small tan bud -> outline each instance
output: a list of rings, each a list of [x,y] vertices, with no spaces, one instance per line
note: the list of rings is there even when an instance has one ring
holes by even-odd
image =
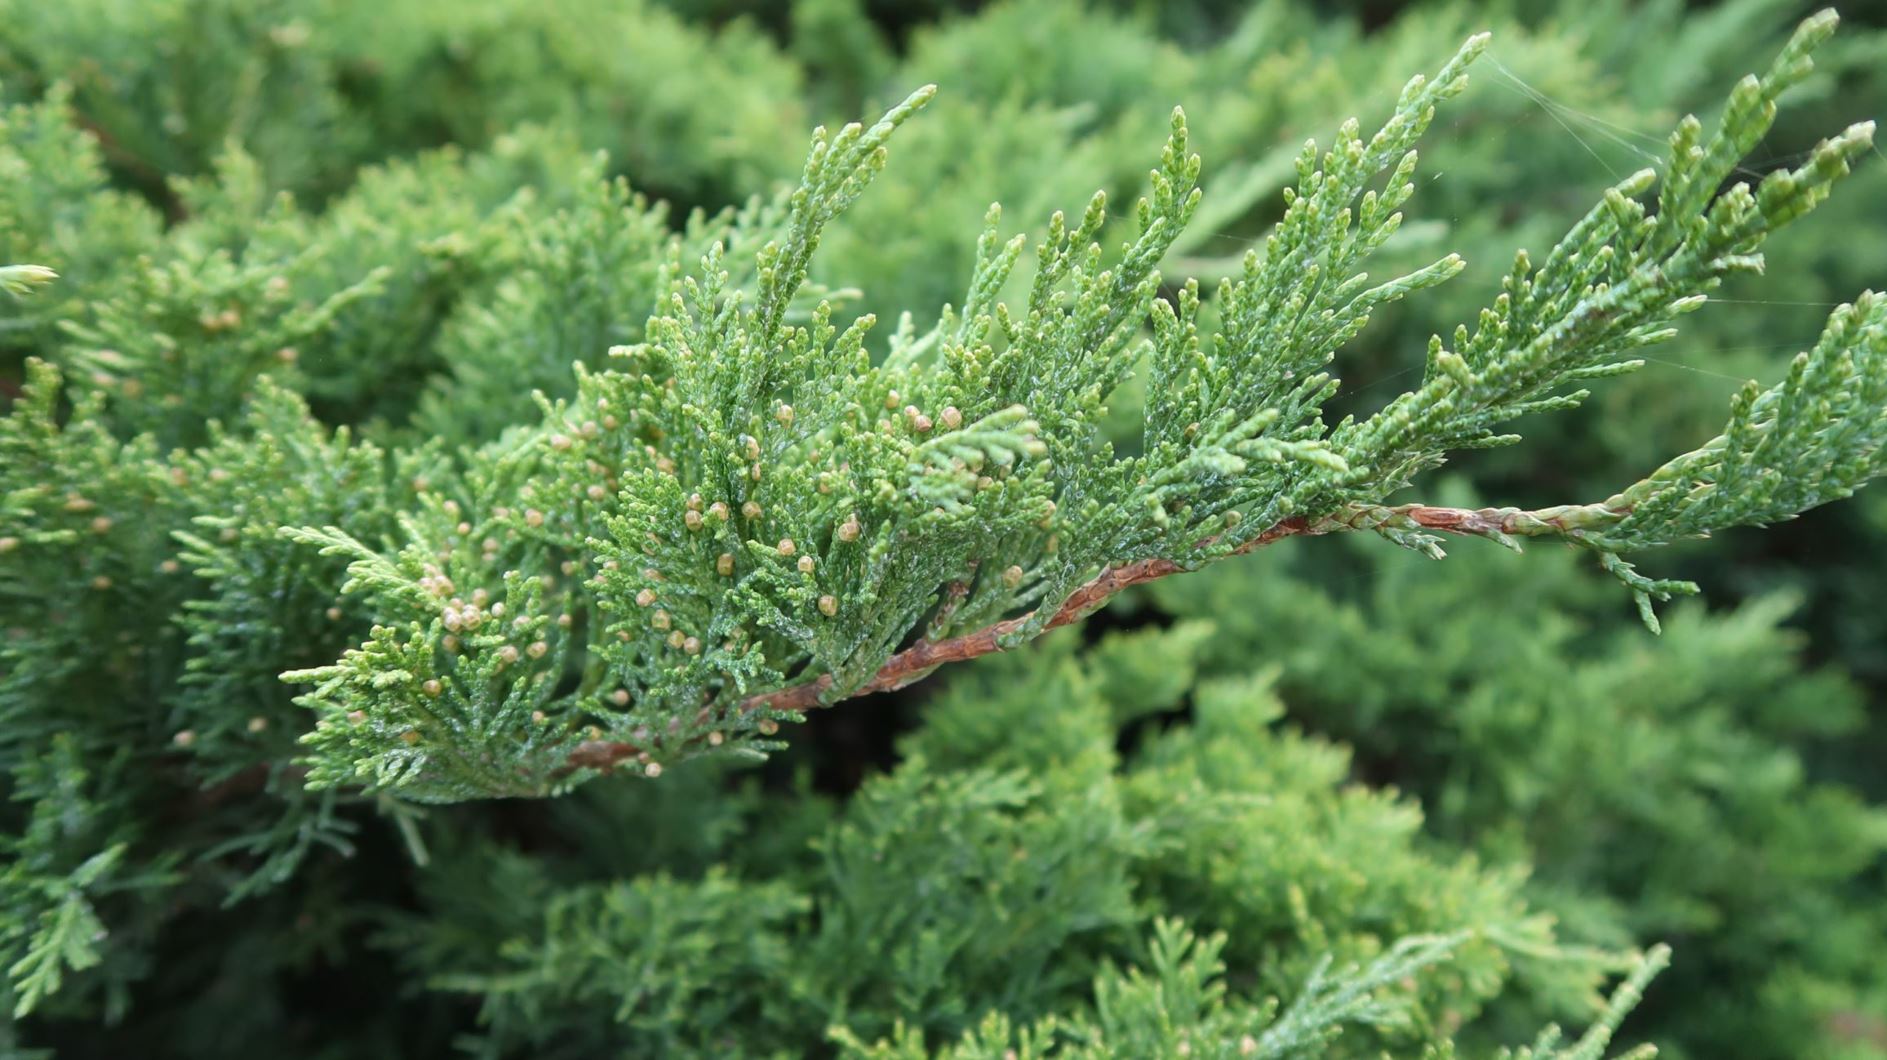
[[[430,698],[436,698],[442,694],[443,686],[439,680],[435,679],[428,679],[422,685],[422,690],[425,695]]]
[[[723,553],[717,558],[716,569],[721,576],[730,576],[734,573],[735,563],[733,555],[729,553]]]
[[[838,602],[835,596],[827,593],[819,597],[817,604],[819,611],[827,617],[835,617],[838,610]]]
[[[940,419],[944,427],[948,430],[956,430],[962,425],[963,419],[961,411],[954,406],[948,406],[940,413]]]
[[[294,364],[298,360],[299,354],[298,350],[291,346],[277,349],[275,356],[282,363],[286,365]]]
[[[618,688],[611,693],[611,701],[618,706],[624,706],[628,705],[631,699],[630,693],[625,689]]]
[[[659,763],[653,762],[649,762],[644,768],[646,776],[651,779],[659,778],[663,771],[663,767]]]
[[[367,719],[364,711],[356,709],[348,712],[346,716],[349,722],[357,725],[362,723]]]
[[[751,480],[757,482],[761,480],[763,476],[763,468],[760,463],[756,462],[751,465],[749,472],[749,476]]]
[[[562,434],[554,434],[549,439],[550,445],[555,449],[560,450],[568,450],[572,444],[572,440],[568,437]]]
[[[650,622],[651,627],[657,630],[667,630],[671,628],[671,616],[664,610],[658,609],[651,616]]]
[[[688,654],[695,655],[699,654],[701,649],[701,643],[699,639],[693,636],[685,637],[681,648]]]
[[[535,509],[528,509],[525,514],[525,521],[527,525],[533,528],[537,528],[543,526],[544,518],[543,513]]]
[[[600,502],[606,499],[608,495],[608,491],[601,485],[592,484],[587,488],[586,493],[589,498],[594,502]]]
[[[702,496],[698,492],[690,494],[685,503],[686,509],[698,512],[702,510],[704,502]]]
[[[520,651],[513,645],[507,644],[500,648],[498,654],[501,662],[507,665],[515,664],[520,658]]]
[[[1005,587],[1013,590],[1020,585],[1024,575],[1022,568],[1018,565],[1011,565],[1003,571],[1002,579]]]
[[[635,602],[642,607],[650,607],[657,599],[655,592],[649,588],[644,588],[635,596]]]
[[[105,516],[97,516],[91,522],[91,528],[94,533],[103,534],[109,531],[114,524],[112,518]]]
[[[248,720],[246,727],[248,732],[256,734],[266,731],[269,724],[267,719],[259,715],[253,716]]]
[[[901,402],[901,396],[896,389],[888,391],[884,399],[883,406],[886,410],[895,410]]]
[[[559,627],[566,630],[571,628],[573,624],[573,617],[568,613],[564,613],[557,616],[556,623]]]
[[[539,640],[533,642],[527,646],[526,651],[533,659],[541,659],[548,651],[548,645],[545,641]]]
[[[745,518],[749,520],[756,520],[760,518],[763,513],[762,507],[757,501],[749,500],[742,505],[742,513]]]
[[[837,533],[839,540],[850,543],[857,540],[861,532],[861,528],[856,514],[852,513],[839,527]]]
[[[716,501],[707,508],[707,514],[723,522],[727,521],[729,517],[729,508],[724,502]]]
[[[406,730],[400,734],[401,741],[409,746],[417,744],[420,740],[420,735],[417,731],[411,730]]]
[[[449,653],[458,653],[461,648],[461,641],[457,636],[449,635],[442,639],[442,647]]]
[[[106,590],[112,587],[112,581],[108,576],[102,575],[98,575],[93,578],[90,583],[93,588],[97,590]]]
[[[531,715],[531,718],[534,723],[541,725],[547,722],[548,718],[547,714],[541,710],[534,710]]]
[[[783,556],[789,557],[795,554],[796,550],[796,546],[792,539],[788,538],[782,538],[777,545],[778,552]]]
[[[815,561],[812,556],[808,555],[800,558],[797,563],[798,570],[802,573],[808,574],[812,573],[815,568]]]
[[[790,426],[793,422],[795,417],[795,412],[791,405],[782,403],[776,410],[775,417],[781,424]]]
[[[918,433],[927,433],[932,429],[933,425],[932,420],[927,416],[920,413],[911,420],[911,425],[914,431]]]
[[[689,510],[684,513],[683,521],[687,529],[692,532],[697,532],[703,529],[705,523],[701,513],[694,510]]]
[[[674,649],[681,649],[688,638],[683,632],[677,630],[672,632],[667,640],[668,645]]]
[[[775,735],[778,731],[778,724],[774,719],[768,718],[763,718],[756,724],[756,728],[764,735]]]
[[[159,569],[162,574],[176,574],[181,568],[179,562],[174,559],[166,559],[159,564]],[[0,547],[0,552],[8,551],[5,547]],[[0,545],[4,545],[4,539],[0,539]]]

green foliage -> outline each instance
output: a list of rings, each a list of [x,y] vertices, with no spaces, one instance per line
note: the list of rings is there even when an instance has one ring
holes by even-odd
[[[840,331],[822,307],[799,327],[786,319],[824,229],[883,168],[885,139],[930,97],[920,91],[875,125],[817,137],[781,230],[753,251],[753,290],[734,287],[719,244],[663,297],[641,345],[616,348],[623,365],[581,374],[575,401],[546,405],[544,427],[482,451],[462,500],[436,501],[393,556],[333,528],[286,531],[353,564],[346,592],[368,595],[379,627],[333,666],[289,673],[314,687],[313,783],[361,780],[427,800],[554,790],[588,770],[598,747],[658,771],[694,753],[764,751],[774,718],[766,695],[796,675],[824,675],[824,702],[864,689],[914,629],[936,642],[1034,607],[1010,641],[1037,633],[1096,571],[1156,561],[1187,567],[1244,549],[1292,518],[1316,531],[1369,527],[1409,546],[1439,552],[1434,537],[1381,499],[1455,450],[1514,442],[1494,428],[1521,415],[1576,406],[1587,393],[1570,385],[1640,368],[1630,353],[1671,337],[1670,318],[1700,306],[1726,273],[1757,267],[1764,237],[1814,207],[1871,141],[1865,124],[1824,143],[1799,167],[1708,197],[1773,121],[1775,96],[1808,73],[1807,52],[1833,28],[1823,17],[1804,24],[1763,79],[1747,78],[1709,139],[1691,119],[1673,136],[1671,176],[1653,214],[1633,199],[1653,183],[1648,170],[1614,187],[1535,270],[1524,253],[1475,330],[1430,343],[1425,381],[1369,418],[1325,428],[1321,408],[1338,386],[1322,369],[1378,308],[1457,274],[1455,256],[1372,286],[1361,263],[1399,229],[1420,136],[1486,42],[1477,36],[1432,80],[1411,80],[1384,129],[1365,141],[1350,122],[1322,158],[1307,145],[1278,228],[1213,299],[1217,332],[1202,340],[1196,287],[1159,300],[1157,265],[1197,209],[1199,165],[1178,112],[1133,237],[1112,259],[1101,250],[1105,198],[1097,194],[1074,227],[1053,216],[1022,311],[998,301],[1024,240],[999,241],[992,209],[964,306],[920,338],[901,328],[879,365],[865,351],[867,316]],[[1561,535],[1596,552],[1642,601],[1686,587],[1637,574],[1622,554],[1741,522],[1769,521],[1850,490],[1880,470],[1881,331],[1865,296],[1770,397],[1738,406],[1736,432],[1605,503],[1493,516],[1490,536]],[[1116,459],[1102,431],[1104,402],[1130,375],[1142,320],[1153,327],[1140,455]],[[1700,492],[1718,464],[1765,485]],[[1800,418],[1774,431],[1751,418]]]
[[[97,944],[107,933],[92,906],[93,895],[126,885],[112,878],[124,855],[124,844],[96,834],[100,808],[86,802],[85,775],[69,740],[57,740],[48,759],[23,765],[16,774],[18,796],[31,801],[35,812],[24,834],[7,842],[12,859],[5,881],[7,904],[0,936],[0,958],[6,962],[14,1017],[23,1016],[61,987],[67,970],[82,972],[101,963]],[[76,864],[61,864],[54,852],[68,836],[108,845]]]
[[[974,668],[928,711],[894,772],[871,781],[797,854],[758,877],[747,835],[775,823],[767,803],[697,798],[721,767],[691,762],[652,786],[596,786],[603,801],[574,808],[577,819],[610,813],[613,833],[651,838],[732,811],[738,822],[707,829],[699,876],[669,877],[695,858],[651,858],[626,878],[596,863],[611,852],[581,844],[536,866],[499,847],[472,864],[441,858],[456,904],[489,879],[489,898],[469,902],[502,918],[470,953],[440,937],[464,929],[464,917],[416,919],[392,941],[446,988],[482,994],[485,1049],[555,1055],[808,1051],[829,1032],[854,1051],[888,1034],[907,1051],[976,1033],[996,1017],[1089,1056],[1140,1052],[1133,1042],[1256,1038],[1270,1055],[1301,1055],[1310,1043],[1341,1042],[1340,1056],[1407,1048],[1465,1020],[1518,973],[1551,1004],[1577,1011],[1608,956],[1557,948],[1549,925],[1515,901],[1521,877],[1423,850],[1419,813],[1405,801],[1347,786],[1344,751],[1276,729],[1280,708],[1260,674],[1221,683],[1194,731],[1175,732],[1126,757],[1114,750],[1123,727],[1175,705],[1208,629],[1117,637],[1082,655],[1067,636]],[[1160,668],[1178,675],[1140,688],[1114,685],[1109,674]],[[648,801],[673,783],[695,786],[692,809]],[[1195,938],[1170,917],[1182,909],[1230,937]],[[547,906],[521,908],[503,895],[546,894]],[[551,874],[601,880],[551,891]],[[616,1014],[607,1025],[581,1017],[601,1005]],[[1015,747],[1005,736],[1031,727],[1033,739]],[[1222,981],[1227,965],[1241,969],[1235,990]],[[560,835],[593,834],[565,818]]]
[[[51,4],[9,0],[0,11],[0,76],[10,93],[26,94],[63,84],[77,113],[84,115],[113,167],[147,190],[160,189],[166,177],[207,173],[228,140],[242,140],[278,186],[332,186],[361,151],[361,128],[347,120],[345,104],[316,49],[309,47],[310,29],[289,0],[160,0],[154,4],[121,0]]]
[[[486,0],[452,5],[331,0],[310,9],[333,77],[355,96],[360,117],[382,144],[419,145],[443,141],[476,147],[526,121],[565,130],[590,149],[603,149],[633,181],[693,205],[733,202],[786,175],[807,121],[801,98],[802,75],[766,37],[742,22],[707,31],[684,22],[652,3],[581,0],[550,6],[516,0]]]
[[[1176,921],[1157,921],[1145,968],[1107,968],[1094,982],[1095,1014],[1060,1024],[1049,1022],[1016,1032],[1005,1018],[991,1017],[957,1044],[935,1054],[952,1058],[1018,1056],[1200,1055],[1214,1057],[1277,1057],[1298,1055],[1327,1046],[1345,1022],[1371,1025],[1392,1020],[1400,1011],[1378,993],[1444,958],[1454,939],[1414,937],[1403,939],[1372,964],[1332,976],[1320,965],[1291,1005],[1279,1013],[1277,1003],[1246,1007],[1227,1005],[1221,935],[1201,940]],[[847,1031],[839,1038],[847,1056],[886,1059],[930,1057],[919,1038],[908,1035],[867,1047]]]
[[[1867,1010],[1884,985],[1876,962],[1863,954],[1883,929],[1871,873],[1887,849],[1887,816],[1840,785],[1811,778],[1804,751],[1853,737],[1865,717],[1862,692],[1838,673],[1802,665],[1802,638],[1781,626],[1797,601],[1773,595],[1719,616],[1685,607],[1658,643],[1617,624],[1611,595],[1579,576],[1573,557],[1483,552],[1436,565],[1414,556],[1369,560],[1350,548],[1330,568],[1371,571],[1364,578],[1324,579],[1314,550],[1279,548],[1218,578],[1163,581],[1153,595],[1176,616],[1212,616],[1218,634],[1203,646],[1205,671],[1239,672],[1254,653],[1277,662],[1292,713],[1357,743],[1361,775],[1416,793],[1429,810],[1429,830],[1482,852],[1494,864],[1533,864],[1532,898],[1557,915],[1569,940],[1613,947],[1633,938],[1684,939],[1683,958],[1661,983],[1677,997],[1708,997],[1723,974],[1746,977],[1739,1002],[1655,1008],[1697,1055],[1732,1053],[1823,1055],[1803,1043],[1839,1039],[1816,1021]],[[1525,615],[1488,602],[1527,599]]]
[[[159,218],[146,204],[109,186],[98,144],[73,127],[68,93],[56,93],[41,102],[0,108],[0,261],[8,262],[4,324],[0,329],[0,365],[13,374],[23,354],[43,350],[56,336],[57,322],[84,312],[77,292],[96,282],[108,289],[119,269],[158,240]],[[45,274],[20,270],[45,269],[47,261],[56,262],[64,283],[44,284]],[[30,288],[39,288],[33,298],[24,297]]]
[[[1731,533],[1850,496],[1887,465],[1887,246],[1868,111],[1887,103],[1887,33],[1808,18],[1783,1],[1425,5],[1378,27],[1302,3],[928,5],[376,0],[0,1],[0,1053],[361,1055],[1336,1056],[1602,1057],[1619,1031],[1685,1056],[1870,1057],[1885,1050],[1880,782],[1878,497],[1756,536]],[[1719,607],[1677,604],[1649,639],[1595,567],[1651,603],[1708,584]],[[1430,564],[1445,535],[1561,540],[1566,556],[1477,552]],[[792,180],[804,128],[830,117]],[[1093,636],[1046,632],[1098,612]],[[1454,459],[1472,486],[1426,474]],[[1455,506],[1408,503],[1411,483]]]

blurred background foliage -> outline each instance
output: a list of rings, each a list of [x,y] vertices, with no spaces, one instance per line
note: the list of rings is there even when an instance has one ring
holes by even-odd
[[[759,770],[688,768],[656,784],[600,783],[555,804],[456,806],[419,823],[431,860],[416,867],[393,829],[364,810],[284,885],[222,910],[216,878],[123,926],[103,969],[1,1048],[48,1041],[74,1056],[272,1048],[298,1056],[472,1050],[538,1056],[798,1052],[839,1024],[860,1044],[914,1028],[936,1046],[997,1011],[1023,1023],[1086,1000],[1111,963],[1144,962],[1156,915],[1229,936],[1223,956],[1237,991],[1287,998],[1321,953],[1365,960],[1407,932],[1480,931],[1390,1022],[1341,1037],[1333,1053],[1408,1055],[1456,1033],[1469,1050],[1589,1014],[1602,951],[1667,940],[1678,956],[1629,1027],[1677,1057],[1887,1057],[1887,496],[1868,493],[1787,525],[1686,547],[1668,571],[1707,586],[1651,639],[1608,580],[1548,548],[1523,559],[1468,541],[1444,564],[1349,540],[1293,543],[1133,596],[1077,633],[813,718],[791,753]],[[1379,120],[1402,82],[1484,27],[1494,47],[1426,138],[1422,184],[1386,269],[1460,250],[1469,272],[1378,317],[1340,365],[1346,409],[1371,410],[1420,369],[1425,339],[1487,300],[1516,247],[1543,249],[1614,179],[1661,157],[1663,131],[1765,61],[1807,7],[1782,0],[1457,2],[795,0],[0,0],[0,261],[52,264],[63,281],[0,318],[0,403],[17,396],[26,357],[44,357],[156,447],[218,443],[265,371],[327,423],[426,461],[429,444],[483,441],[532,414],[531,390],[567,394],[571,365],[637,338],[660,282],[796,175],[808,127],[870,113],[930,80],[942,94],[893,144],[889,174],[829,234],[813,267],[845,312],[927,325],[964,285],[987,204],[1001,201],[1005,231],[1034,230],[1099,187],[1130,201],[1175,102],[1185,106],[1206,164],[1206,202],[1168,275],[1225,276],[1275,219],[1296,148],[1354,114]],[[1887,159],[1877,159],[1770,251],[1767,277],[1723,292],[1645,372],[1603,386],[1585,409],[1520,425],[1528,443],[1464,460],[1422,500],[1536,505],[1595,499],[1709,436],[1741,379],[1776,380],[1834,304],[1887,282]],[[1780,166],[1850,121],[1887,115],[1887,14],[1857,8],[1758,156]],[[195,693],[166,708],[189,720],[245,696],[291,720],[285,692],[263,684]],[[166,371],[177,403],[149,401],[125,382]],[[282,655],[324,657],[297,631]]]

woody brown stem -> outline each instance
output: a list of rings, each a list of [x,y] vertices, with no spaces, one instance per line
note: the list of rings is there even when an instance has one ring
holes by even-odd
[[[1510,508],[1460,509],[1413,504],[1393,507],[1361,506],[1337,515],[1314,519],[1299,516],[1283,519],[1227,555],[1244,554],[1284,538],[1395,525],[1468,536],[1501,537],[1560,535],[1572,533],[1621,518],[1625,512],[1596,505],[1571,505],[1533,511]],[[745,697],[734,708],[742,714],[762,710],[801,711],[834,704],[844,699],[906,687],[944,664],[960,662],[1005,650],[1007,638],[1031,622],[1034,612],[940,641],[922,641],[890,657],[868,681],[838,697],[827,699],[835,682],[830,673],[786,688]],[[1126,588],[1193,569],[1162,557],[1107,568],[1071,593],[1042,629],[1053,629],[1082,620]],[[570,768],[603,768],[640,754],[642,749],[630,743],[588,740],[568,755]],[[1211,544],[1216,538],[1200,542],[1200,548]]]

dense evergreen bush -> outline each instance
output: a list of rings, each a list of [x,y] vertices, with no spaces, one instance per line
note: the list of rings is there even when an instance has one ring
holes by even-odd
[[[1606,1056],[1616,1033],[1680,1057],[1887,1057],[1887,631],[1886,502],[1870,494],[1757,533],[1857,489],[1886,466],[1887,238],[1887,171],[1865,121],[1887,103],[1887,33],[1774,1],[1421,4],[1392,18],[1293,2],[897,4],[478,0],[0,0],[0,1051],[10,1055],[948,1056]]]

